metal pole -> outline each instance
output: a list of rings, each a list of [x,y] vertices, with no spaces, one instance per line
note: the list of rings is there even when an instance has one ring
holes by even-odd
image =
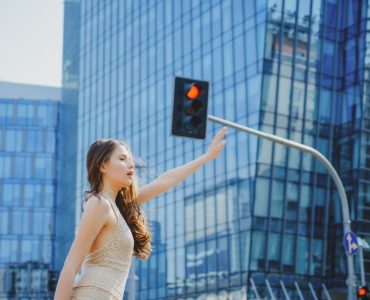
[[[281,280],[280,279],[280,283],[282,287],[283,292],[285,296],[286,300],[290,300],[290,296],[288,294],[283,281]]]
[[[270,284],[268,280],[269,279],[265,279],[265,282],[269,292],[270,296],[272,300],[276,300],[276,298],[273,292]]]
[[[359,261],[360,265],[361,281],[361,285],[365,286],[366,285],[365,276],[364,268],[363,251],[363,247],[359,247]]]
[[[318,300],[316,293],[310,281],[308,284],[308,285],[310,289],[312,295],[314,299],[314,300]]]
[[[262,137],[274,142],[277,142],[284,145],[306,152],[312,155],[318,159],[326,168],[329,174],[332,178],[338,190],[338,192],[341,202],[342,213],[343,219],[343,227],[344,233],[351,231],[351,223],[349,215],[349,211],[348,202],[344,188],[344,187],[336,171],[332,165],[325,156],[315,149],[306,145],[299,143],[251,128],[232,122],[210,115],[208,115],[208,119],[214,122],[224,125]],[[347,300],[353,300],[353,293],[355,285],[355,279],[353,257],[346,252],[348,269],[348,277],[347,279],[348,291]]]
[[[332,299],[327,289],[325,284],[322,284],[322,285],[324,292],[325,295],[328,300],[332,300]]]
[[[297,290],[300,300],[304,300],[304,298],[302,294],[301,290],[297,282],[295,280],[294,284]]]
[[[250,280],[252,287],[253,290],[257,299],[260,300],[262,299],[260,297],[258,291],[254,282],[253,278],[250,278]]]
[[[364,265],[363,253],[364,249],[369,249],[370,247],[366,240],[360,237],[358,237],[359,254],[359,258],[361,277],[361,285],[365,286],[366,284],[365,272]]]

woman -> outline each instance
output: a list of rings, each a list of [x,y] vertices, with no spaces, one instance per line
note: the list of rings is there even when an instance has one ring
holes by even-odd
[[[147,201],[168,190],[186,178],[207,162],[217,157],[227,142],[221,138],[228,132],[225,126],[215,136],[206,153],[194,160],[184,165],[165,172],[153,181],[138,190],[134,169],[133,157],[127,143],[109,139],[96,140],[90,147],[87,156],[87,167],[90,189],[85,195],[85,205],[78,232],[65,261],[60,275],[55,294],[55,300],[74,299],[117,299],[122,300],[131,262],[132,254],[144,260],[149,257],[151,249],[150,241],[151,235],[141,211],[140,206]],[[82,273],[78,281],[74,283],[75,277],[81,268]]]

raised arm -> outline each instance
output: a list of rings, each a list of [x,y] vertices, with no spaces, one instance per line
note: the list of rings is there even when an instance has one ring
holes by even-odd
[[[213,140],[206,153],[195,159],[185,164],[170,170],[169,170],[162,174],[154,180],[140,189],[138,197],[138,202],[142,204],[162,193],[170,189],[182,181],[193,173],[197,170],[207,162],[215,158],[219,155],[227,141],[222,139],[227,132],[227,128],[223,127],[216,135]]]
[[[69,300],[71,297],[72,290],[75,277],[78,272],[85,257],[88,253],[94,240],[102,228],[106,223],[108,219],[108,214],[110,209],[109,204],[105,201],[93,196],[86,203],[84,212],[80,224],[78,232],[69,252],[66,259],[57,284],[54,300]]]

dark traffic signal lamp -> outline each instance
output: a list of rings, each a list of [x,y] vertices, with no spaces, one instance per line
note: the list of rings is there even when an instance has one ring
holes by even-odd
[[[358,287],[357,291],[357,295],[358,299],[365,299],[369,300],[370,299],[370,295],[369,288],[366,286],[361,286],[359,287]]]
[[[190,137],[200,139],[205,139],[206,133],[207,118],[208,96],[209,82],[189,78],[175,77],[174,88],[174,96],[172,120],[172,135],[179,136]]]

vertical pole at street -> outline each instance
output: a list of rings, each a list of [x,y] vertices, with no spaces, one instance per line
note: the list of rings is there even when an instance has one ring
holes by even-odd
[[[337,188],[341,203],[343,222],[343,227],[344,233],[351,231],[351,223],[349,215],[349,209],[348,202],[344,188],[344,187],[336,171],[332,165],[325,156],[315,149],[306,145],[299,143],[283,138],[257,130],[232,122],[211,115],[207,115],[209,120],[220,124],[232,127],[238,130],[244,131],[267,139],[271,141],[279,143],[287,146],[292,147],[298,150],[306,152],[312,155],[318,159],[325,167],[332,178]],[[347,300],[353,300],[355,283],[355,279],[353,257],[346,251],[347,262],[348,270],[348,275],[347,279],[348,291]]]
[[[359,247],[359,258],[361,278],[361,285],[364,286],[366,285],[365,276],[364,268],[363,251],[363,247]]]

